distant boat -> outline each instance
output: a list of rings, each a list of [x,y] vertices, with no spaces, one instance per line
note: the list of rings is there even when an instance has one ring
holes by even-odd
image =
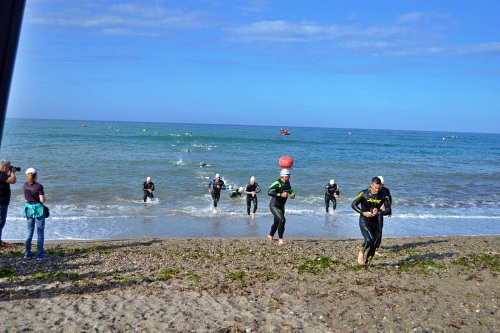
[[[285,129],[281,129],[280,131],[280,135],[290,135],[291,133],[291,132]]]

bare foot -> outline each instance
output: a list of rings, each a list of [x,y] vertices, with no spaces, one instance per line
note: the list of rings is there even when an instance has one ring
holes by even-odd
[[[363,251],[360,251],[358,255],[358,263],[359,265],[363,265],[364,263],[364,255]]]
[[[267,237],[271,242],[273,240],[273,236],[269,235]]]
[[[217,214],[217,210],[215,207],[213,210],[214,215],[215,214]]]
[[[253,212],[251,215],[252,220],[253,219],[255,218],[255,214]]]
[[[286,243],[282,240],[284,239],[279,239],[279,240],[278,244],[281,245],[285,244]]]

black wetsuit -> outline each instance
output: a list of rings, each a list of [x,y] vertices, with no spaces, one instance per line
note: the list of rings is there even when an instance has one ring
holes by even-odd
[[[339,190],[337,184],[334,183],[331,187],[329,182],[325,187],[325,205],[327,214],[329,211],[329,206],[331,201],[332,205],[332,209],[335,210],[336,208],[336,200],[335,195],[339,195]]]
[[[220,198],[220,194],[221,190],[225,190],[226,188],[224,183],[222,180],[216,181],[215,179],[211,181],[209,185],[209,188],[211,188],[211,195],[213,200],[214,206],[214,208],[217,208],[217,204]],[[218,184],[220,187],[219,189],[217,186]]]
[[[277,181],[273,182],[269,189],[268,194],[270,196],[272,196],[269,206],[270,210],[274,217],[274,222],[272,226],[271,225],[270,236],[274,236],[274,235],[278,230],[278,235],[281,240],[284,233],[286,220],[285,217],[285,205],[287,200],[290,195],[294,194],[294,190],[292,188],[288,180],[285,184],[279,178]],[[287,197],[282,197],[281,193],[287,192],[289,192],[288,193]]]
[[[360,229],[364,239],[361,250],[365,253],[366,249],[369,251],[365,254],[365,265],[373,258],[376,249],[376,245],[380,240],[381,235],[379,221],[379,216],[391,214],[391,207],[389,199],[390,198],[380,191],[376,194],[371,193],[371,187],[360,192],[355,198],[351,206],[354,210],[360,214],[359,223]],[[374,208],[378,208],[378,214],[369,218],[363,216],[363,212],[372,212]],[[380,208],[383,204],[385,208],[382,212]]]
[[[250,215],[251,205],[252,201],[253,203],[253,213],[255,214],[256,211],[258,206],[258,202],[257,195],[254,195],[254,196],[250,193],[248,192],[253,192],[254,190],[257,194],[258,193],[262,190],[261,189],[258,184],[255,181],[254,184],[247,184],[245,190],[243,191],[247,194],[246,198],[247,210],[247,214]]]
[[[153,182],[148,182],[150,183],[144,182],[143,185],[143,191],[144,193],[143,198],[144,202],[146,202],[148,197],[152,200],[154,199],[154,196],[152,192],[153,191],[155,190],[155,187]],[[151,192],[148,191],[150,188]]]
[[[377,250],[380,246],[380,245],[382,237],[382,228],[383,230],[384,219],[383,215],[380,215],[379,220],[380,236],[378,239],[378,240],[375,245]],[[382,187],[379,193],[380,193],[384,196],[387,196],[391,205],[391,215],[392,213],[392,197],[388,188],[384,187]]]

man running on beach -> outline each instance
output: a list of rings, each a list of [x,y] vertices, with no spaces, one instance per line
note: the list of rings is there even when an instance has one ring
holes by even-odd
[[[392,197],[390,193],[390,191],[384,184],[384,180],[383,176],[378,176],[378,177],[381,181],[381,186],[380,193],[384,196],[388,196],[390,204],[391,204],[391,214],[388,216],[391,217],[392,215]],[[384,217],[380,214],[379,219],[380,236],[376,244],[376,249],[375,254],[379,255],[379,249],[382,237],[382,232],[384,221]]]
[[[220,198],[220,196],[221,190],[225,190],[226,188],[225,183],[220,179],[220,175],[216,174],[214,179],[209,183],[208,192],[212,194],[211,195],[213,200],[213,212],[217,214],[217,205]]]
[[[255,178],[256,177],[252,176],[249,183],[247,184],[245,188],[244,193],[247,194],[246,200],[247,208],[247,215],[250,215],[251,205],[253,201],[253,210],[251,216],[253,218],[255,218],[255,213],[257,209],[258,205],[257,195],[255,194],[260,193],[261,189],[258,184],[258,183],[255,182]]]
[[[329,209],[330,201],[332,204],[332,208],[334,212],[336,208],[336,196],[340,196],[339,191],[338,185],[334,183],[334,179],[331,179],[328,184],[325,185],[325,201],[326,213],[329,213]]]
[[[278,230],[279,242],[280,245],[284,244],[283,237],[285,226],[286,221],[285,216],[285,205],[288,198],[294,199],[295,197],[294,191],[289,182],[290,176],[290,172],[287,168],[280,171],[280,177],[277,181],[273,182],[268,191],[268,195],[272,197],[269,206],[272,213],[274,217],[274,222],[271,228],[269,236],[268,234],[268,239],[273,240],[275,234]]]
[[[363,264],[368,265],[375,253],[376,245],[381,236],[379,224],[379,215],[391,215],[391,206],[388,196],[384,196],[380,191],[381,187],[381,180],[377,177],[372,178],[372,179],[370,188],[361,191],[354,199],[351,206],[354,210],[360,214],[359,221],[360,230],[364,238],[364,241],[358,255],[358,264],[363,265]],[[380,208],[384,206],[383,210]]]

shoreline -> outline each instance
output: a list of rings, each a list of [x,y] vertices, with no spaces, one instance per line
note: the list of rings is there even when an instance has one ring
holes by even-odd
[[[254,237],[192,237],[95,240],[52,240],[46,242],[45,251],[52,257],[46,261],[23,260],[24,242],[13,242],[13,248],[0,251],[0,302],[5,310],[0,312],[0,319],[6,332],[34,331],[77,332],[96,331],[241,332],[410,332],[452,332],[456,331],[485,332],[499,331],[500,288],[497,283],[500,270],[500,236],[425,236],[413,237],[383,238],[380,254],[368,269],[355,263],[362,238],[323,238],[295,237],[285,238],[286,245],[280,246],[276,242]]]

